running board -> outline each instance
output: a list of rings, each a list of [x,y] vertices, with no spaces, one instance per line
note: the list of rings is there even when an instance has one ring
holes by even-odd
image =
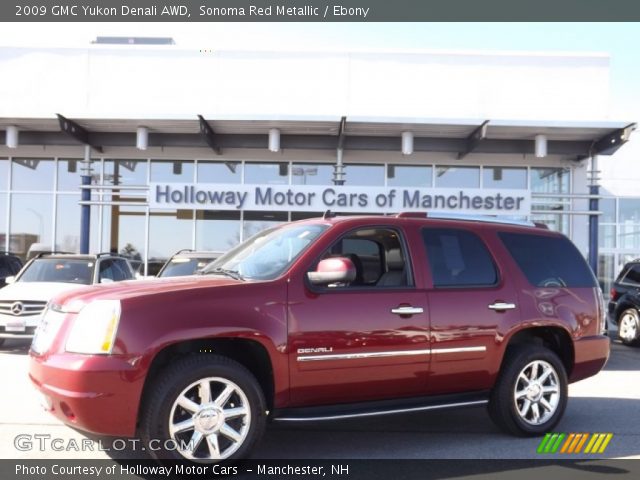
[[[280,422],[304,422],[334,420],[406,413],[451,408],[471,407],[488,404],[488,392],[477,392],[470,394],[449,395],[414,399],[389,401],[320,407],[305,407],[277,410],[273,412],[272,420]]]

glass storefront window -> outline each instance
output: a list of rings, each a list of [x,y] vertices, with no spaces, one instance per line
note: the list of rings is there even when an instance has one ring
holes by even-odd
[[[640,224],[640,198],[619,198],[619,223],[635,223]]]
[[[287,212],[274,212],[268,211],[264,212],[260,211],[250,211],[244,212],[243,239],[245,240],[258,233],[266,229],[281,223],[289,221]]]
[[[7,204],[7,194],[3,193],[0,193],[0,252],[4,251],[6,250],[7,218],[6,212]]]
[[[226,211],[198,210],[196,213],[196,250],[225,252],[240,243],[240,228],[241,224],[239,211]]]
[[[244,169],[244,184],[263,184],[267,185],[280,184],[289,184],[289,165],[286,163],[246,163]]]
[[[614,253],[598,254],[598,282],[606,298],[607,295],[618,272],[616,271],[614,259]]]
[[[431,187],[432,183],[433,170],[432,167],[426,166],[414,166],[392,165],[387,165],[387,185],[394,187]]]
[[[324,164],[292,164],[292,185],[333,185],[333,175],[334,169],[332,165]]]
[[[600,223],[616,223],[615,203],[615,199],[608,198],[606,199],[600,199],[598,203],[598,209],[604,213],[598,218]]]
[[[635,224],[630,223],[626,224],[620,224],[619,229],[618,248],[623,249],[640,249],[640,224]]]
[[[436,166],[436,171],[435,186],[438,187],[461,188],[478,188],[480,184],[480,171],[479,167],[438,166]]]
[[[57,191],[67,191],[80,192],[81,181],[81,177],[83,173],[83,165],[79,159],[59,159],[57,165]],[[95,184],[99,179],[99,162],[93,162],[92,165],[94,171],[92,172],[93,179],[92,183]]]
[[[104,183],[107,185],[130,185],[143,186],[147,184],[147,170],[148,166],[146,160],[106,160],[104,163]]]
[[[80,199],[80,195],[58,195],[56,210],[56,237],[55,242],[56,250],[75,253],[80,252],[80,216],[81,208],[79,204]],[[91,217],[91,224],[98,224],[98,218]]]
[[[11,164],[12,174],[12,189],[23,191],[52,191],[54,187],[55,164],[53,160],[45,159],[22,158],[20,159],[13,159]]]
[[[7,190],[9,189],[9,163],[8,159],[0,158],[0,191]]]
[[[151,160],[151,182],[184,183],[194,183],[194,166],[193,162],[188,162],[180,160]]]
[[[231,183],[241,183],[241,164],[238,162],[222,162],[198,161],[197,166],[197,178],[199,183],[218,183],[222,184]]]
[[[345,173],[345,186],[384,186],[384,181],[385,173],[383,165],[346,165],[344,169]]]
[[[52,249],[52,216],[53,194],[18,194],[12,194],[11,210],[10,241],[9,249],[24,259],[29,251],[33,244],[39,244],[38,249]]]
[[[192,249],[193,210],[158,210],[150,212],[149,227],[149,258],[157,259],[165,261],[180,249]]]
[[[483,167],[483,188],[509,189],[527,189],[527,168],[511,168],[494,166],[492,167]]]
[[[532,192],[545,193],[569,193],[569,169],[563,168],[532,168],[531,171],[531,180],[530,180]]]
[[[103,237],[102,250],[122,254],[132,259],[141,260],[144,258],[145,246],[145,207],[119,206],[106,206],[103,210]]]
[[[616,225],[607,225],[599,224],[599,228],[598,245],[599,248],[615,248],[616,232]]]

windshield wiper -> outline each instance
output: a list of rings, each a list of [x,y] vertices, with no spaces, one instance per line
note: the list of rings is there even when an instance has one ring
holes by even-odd
[[[216,274],[225,275],[236,280],[244,281],[244,278],[237,270],[225,269],[218,267],[213,270],[203,271],[199,272],[204,275]]]

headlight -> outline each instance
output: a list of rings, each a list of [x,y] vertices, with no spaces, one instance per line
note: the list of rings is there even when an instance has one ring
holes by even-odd
[[[116,300],[97,300],[84,306],[77,315],[74,321],[67,339],[65,348],[67,352],[91,354],[110,354],[112,350],[116,334],[121,311],[120,302]]]

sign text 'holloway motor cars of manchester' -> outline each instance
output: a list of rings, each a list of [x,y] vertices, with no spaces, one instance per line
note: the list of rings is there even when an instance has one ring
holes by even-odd
[[[531,214],[531,196],[529,191],[523,190],[464,188],[422,188],[319,186],[208,184],[151,183],[149,191],[149,207],[167,209],[184,208],[226,210],[277,210],[322,211],[328,210],[361,213],[373,212],[390,213],[401,211],[442,211],[460,213],[527,216]]]

